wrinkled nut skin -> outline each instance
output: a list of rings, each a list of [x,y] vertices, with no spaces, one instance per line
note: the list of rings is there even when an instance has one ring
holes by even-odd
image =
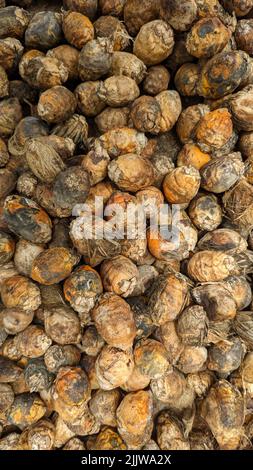
[[[23,156],[26,151],[26,145],[29,139],[33,139],[40,138],[44,136],[48,136],[49,130],[47,124],[37,117],[27,116],[20,121],[16,127],[13,136],[9,140],[8,144],[8,148],[11,154],[17,156]]]
[[[181,151],[179,152],[177,162],[177,166],[191,166],[199,170],[207,163],[211,160],[211,156],[207,153],[201,151],[199,147],[196,145],[192,144],[188,143],[190,144],[185,144]]]
[[[239,49],[244,51],[251,55],[253,54],[252,40],[253,28],[253,20],[251,19],[246,19],[238,21],[235,33],[235,38],[237,45]]]
[[[163,91],[167,90],[169,85],[170,79],[170,72],[162,65],[156,65],[154,66],[149,68],[143,83],[143,88],[145,92],[149,95],[153,96],[157,95]]]
[[[10,37],[17,38],[22,38],[30,20],[30,14],[25,10],[21,8],[14,6],[9,6],[0,10],[0,38],[6,38]]]
[[[252,312],[250,311],[245,311],[243,312],[238,312],[234,321],[234,327],[235,331],[237,334],[244,342],[248,348],[252,349],[253,340],[252,337]]]
[[[232,319],[235,317],[237,309],[237,305],[228,288],[225,282],[224,283],[204,284],[193,289],[192,294],[193,299],[199,304],[203,306],[207,314],[210,321],[222,321]]]
[[[20,41],[17,39],[9,37],[8,37],[4,39],[0,39],[0,64],[7,72],[11,71],[10,72],[14,71],[17,67],[24,50],[24,48]]]
[[[211,251],[205,250],[194,254],[188,263],[188,272],[190,276],[195,280],[199,282],[213,282],[220,281],[226,278],[230,275],[239,274],[239,269],[233,257],[223,252],[217,251]]]
[[[55,86],[41,94],[38,104],[38,113],[41,118],[50,124],[55,124],[66,120],[71,117],[74,112],[76,108],[76,99],[74,95],[71,91],[66,88],[62,86]]]
[[[179,93],[174,90],[169,90],[161,92],[155,98],[158,102],[160,106],[162,115],[161,116],[159,124],[158,122],[159,128],[159,132],[164,133],[169,131],[173,128],[177,121],[179,117],[182,110],[182,105]]]
[[[16,396],[13,404],[10,409],[8,419],[10,423],[18,427],[19,429],[24,430],[25,428],[34,424],[42,418],[46,412],[46,407],[44,403],[38,394],[33,393],[33,394],[23,393],[17,396]]]
[[[196,129],[196,136],[197,142],[201,149],[202,150],[208,152],[219,149],[225,145],[229,140],[232,136],[233,129],[233,125],[231,115],[226,108],[221,108],[206,114],[199,122]]]
[[[206,348],[202,346],[195,346],[185,345],[185,346],[180,356],[177,364],[177,368],[184,374],[195,373],[205,369],[205,365],[207,358],[208,353]]]
[[[57,401],[58,399],[62,401],[68,405],[79,405],[82,403],[87,402],[90,398],[90,387],[88,379],[84,371],[79,367],[62,367],[58,373],[54,385],[54,400]]]
[[[153,394],[155,398],[165,404],[173,406],[174,403],[179,400],[184,393],[186,388],[186,381],[182,373],[181,373],[175,369],[170,371],[162,377],[156,380],[152,380],[150,386]]]
[[[88,16],[88,18],[92,19],[95,17],[97,10],[98,4],[98,0],[64,0],[63,3],[66,10],[76,11],[81,13],[84,15]]]
[[[118,407],[121,397],[119,390],[103,391],[105,390],[97,390],[89,402],[89,406],[92,413],[103,425],[116,427],[117,423],[116,418],[116,410]]]
[[[216,99],[221,98],[226,95],[233,92],[239,86],[247,71],[248,64],[246,54],[240,51],[232,51],[230,52],[221,52],[209,60],[203,67],[200,76],[198,90],[198,94],[206,98]]]
[[[27,311],[21,308],[17,308],[13,307],[15,308],[7,308],[2,311],[3,319],[3,326],[5,330],[8,334],[14,335],[24,330],[29,326],[32,321],[34,316],[34,312],[32,311]]]
[[[159,11],[160,1],[154,2],[151,0],[143,0],[141,3],[137,0],[126,0],[124,8],[124,21],[126,25],[128,31],[132,36],[136,36],[142,26],[156,19],[159,15]]]
[[[184,435],[182,422],[169,411],[163,410],[159,415],[157,421],[157,440],[160,450],[190,450],[190,446],[188,441]]]
[[[247,15],[249,13],[253,6],[252,0],[242,0],[244,1],[238,0],[221,0],[221,2],[225,9],[227,9],[230,13],[235,12],[236,16],[239,17]]]
[[[81,405],[80,410],[83,408],[83,410],[81,414],[72,420],[68,420],[67,422],[68,426],[72,432],[81,436],[93,435],[98,433],[100,429],[100,424],[96,418],[90,413],[89,408],[88,408],[86,403],[83,404],[85,405]]]
[[[109,39],[105,38],[97,38],[99,39],[90,40],[81,50],[79,58],[79,66],[78,64],[79,77],[82,81],[95,80],[99,79],[109,72],[111,66],[112,60],[113,45]]]
[[[57,306],[49,307],[45,308],[44,312],[45,322],[45,330],[48,335],[52,340],[61,345],[70,344],[75,344],[79,343],[81,338],[80,331],[80,321],[77,315],[70,307],[64,306]]]
[[[168,274],[166,275],[160,275],[153,284],[148,304],[149,311],[153,322],[156,326],[162,325],[170,321],[174,321],[186,304],[188,299],[188,287],[186,278],[179,274]]]
[[[163,191],[168,202],[172,204],[180,204],[189,203],[196,195],[199,189],[200,183],[200,178],[199,171],[193,167],[182,166],[175,169],[168,173],[164,180],[163,185]]]
[[[106,342],[109,345],[123,350],[127,350],[132,346],[136,333],[136,328],[133,313],[129,305],[122,298],[117,295],[108,293],[101,296],[95,307],[92,311],[91,316],[94,322],[98,332]]]
[[[43,49],[48,49],[57,46],[60,42],[62,38],[61,15],[57,13],[50,11],[43,11],[35,14],[31,20],[25,33],[25,43],[27,47],[34,48]]]
[[[7,138],[11,136],[14,132],[16,126],[23,116],[22,109],[21,105],[18,99],[14,97],[15,98],[6,98],[0,101],[0,137]]]
[[[154,20],[142,26],[135,40],[133,50],[134,54],[146,64],[144,65],[155,65],[165,60],[172,53],[174,45],[174,37],[172,28],[165,22],[161,20]]]
[[[118,295],[125,297],[130,296],[133,292],[137,285],[139,274],[138,269],[133,262],[124,256],[120,256],[109,260],[104,261],[101,267],[101,277],[103,284],[105,290],[109,292],[113,292]]]
[[[79,350],[74,346],[69,344],[64,346],[56,345],[50,346],[46,352],[44,357],[44,361],[47,368],[49,372],[56,374],[61,367],[68,366],[73,366],[77,365],[80,361],[81,354]]]
[[[3,265],[11,260],[15,251],[15,242],[10,235],[2,231],[0,231],[0,265]]]
[[[118,108],[106,107],[101,113],[96,116],[95,121],[97,126],[99,130],[102,134],[106,133],[111,130],[116,129],[127,127],[130,113],[130,109],[127,107]]]
[[[40,359],[31,359],[27,364],[24,370],[24,376],[26,385],[31,393],[34,392],[38,392],[45,391],[49,390],[49,389],[52,384],[54,378],[52,374],[49,373],[44,363],[44,361]]]
[[[240,311],[244,309],[249,306],[252,300],[252,294],[251,290],[250,285],[246,279],[242,276],[231,276],[225,281],[226,286],[233,298],[236,303],[238,310]]]
[[[114,451],[121,450],[125,450],[127,449],[126,445],[117,432],[110,428],[105,428],[100,431],[100,432],[96,437],[95,444],[94,442],[94,447],[91,448],[94,450],[103,450],[101,451],[109,450]]]
[[[185,212],[181,211],[177,220],[177,225],[179,230],[177,239],[173,240],[172,236],[171,227],[163,226],[165,225],[160,226],[160,233],[157,234],[157,230],[148,229],[147,233],[148,241],[148,246],[150,253],[160,261],[165,262],[165,268],[173,272],[179,272],[178,263],[182,260],[188,258],[190,252],[194,250],[196,246],[198,236],[196,228],[193,225]],[[163,273],[161,262],[160,265],[160,269]]]
[[[64,210],[69,210],[71,216],[72,214],[72,210],[74,210],[76,204],[85,202],[86,198],[88,195],[90,187],[90,180],[88,174],[84,169],[79,166],[73,166],[58,173],[54,181],[53,186],[53,197],[57,205]]]
[[[113,16],[102,16],[96,20],[94,24],[94,29],[97,37],[106,37],[110,39],[113,43],[113,47],[114,51],[118,51],[126,49],[130,42],[129,39],[129,35],[124,24],[120,20]]]
[[[156,134],[160,132],[159,124],[161,117],[161,110],[159,104],[156,99],[148,96],[142,96],[133,102],[131,109],[130,118],[135,128],[142,132],[152,133]]]
[[[41,181],[47,183],[52,183],[57,175],[59,173],[65,169],[64,163],[58,153],[50,146],[35,139],[31,139],[28,143],[26,149],[26,160],[28,165],[30,169],[37,178]]]
[[[202,118],[207,114],[210,110],[208,106],[204,104],[198,104],[196,105],[190,106],[183,110],[179,117],[178,121],[176,126],[177,134],[182,144],[192,144],[195,140],[195,135],[197,127]]]
[[[167,69],[167,68],[161,65],[151,66],[147,71],[147,73],[143,83],[143,88],[145,93],[149,95],[154,96],[168,89],[168,87],[170,80],[170,73]]]
[[[247,242],[237,231],[229,229],[224,228],[220,228],[204,235],[198,242],[198,248],[201,250],[209,249],[221,251],[225,251],[229,254],[233,254],[245,252],[247,248]]]
[[[33,263],[32,267],[31,276],[35,281],[44,285],[50,285],[55,284],[66,278],[71,272],[75,263],[75,259],[71,253],[65,248],[61,247],[49,248],[51,249],[46,250],[37,256]]]
[[[110,161],[110,158],[106,150],[102,148],[99,143],[98,148],[91,149],[88,154],[83,157],[82,161],[82,165],[83,169],[87,172],[91,186],[93,186],[98,183],[103,181],[107,175],[107,171],[108,165]],[[84,199],[81,192],[82,202]]]
[[[9,95],[9,82],[8,77],[6,72],[2,66],[0,66],[0,97],[3,98]]]
[[[102,81],[90,81],[79,84],[75,90],[75,94],[77,101],[77,107],[80,112],[86,116],[91,117],[97,116],[98,114],[102,112],[105,107],[105,104],[101,98],[97,94],[97,93],[102,85]]]
[[[158,379],[163,376],[170,367],[168,360],[166,349],[164,348],[163,344],[158,341],[149,338],[141,340],[137,343],[134,349],[134,360],[136,366],[143,375],[147,376],[151,379]]]
[[[11,360],[2,356],[0,358],[0,383],[12,383],[16,381],[21,375],[22,371],[23,370],[19,367]]]
[[[251,232],[252,228],[252,222],[253,196],[252,185],[247,182],[245,178],[241,178],[237,183],[237,184],[224,194],[223,198],[223,202],[225,210],[232,222],[237,224],[247,235]]]
[[[117,421],[119,433],[129,447],[127,448],[137,449],[146,444],[151,437],[153,425],[152,420],[153,402],[151,393],[147,391],[141,391],[133,393],[129,393],[121,402],[117,410]]]
[[[193,56],[200,58],[209,58],[222,51],[228,42],[231,36],[230,32],[220,20],[217,16],[212,18],[204,18],[195,23],[191,29],[187,36],[186,45],[187,51]]]
[[[4,141],[4,140],[0,138],[0,168],[5,167],[5,166],[8,162],[10,157],[7,146]]]
[[[71,80],[77,80],[78,78],[78,68],[79,56],[79,52],[76,48],[66,44],[62,45],[60,45],[54,48],[49,50],[47,53],[47,57],[52,57],[57,59],[63,63],[68,72],[68,79]]]
[[[222,380],[213,385],[204,401],[202,402],[201,411],[201,415],[207,423],[211,430],[221,449],[226,450],[234,450],[238,448],[243,432],[244,412],[244,400],[238,389],[233,387],[230,383],[224,380]],[[229,413],[230,420],[226,420]]]
[[[248,131],[253,131],[252,118],[252,113],[253,91],[253,85],[249,85],[237,93],[232,96],[230,101],[229,106],[233,119],[235,125],[239,130]]]
[[[0,288],[1,298],[4,305],[8,308],[13,308],[18,307],[22,308],[27,311],[31,310],[34,311],[40,306],[41,302],[40,290],[34,283],[27,278],[19,275],[11,277],[7,279],[2,283]]]
[[[205,311],[202,306],[192,305],[194,306],[187,307],[181,314],[178,319],[177,326],[177,332],[182,342],[187,345],[195,346],[202,345],[204,341],[207,334],[208,324],[207,316]]]
[[[26,68],[23,74],[24,79],[29,85],[43,90],[48,89],[54,86],[62,85],[64,83],[68,80],[68,71],[64,64],[56,58],[50,57],[36,57],[27,61]]]
[[[241,155],[238,151],[230,154],[223,157],[218,157],[214,158],[208,163],[200,170],[201,178],[201,187],[206,190],[215,193],[222,193],[230,189],[243,175],[245,168],[244,164],[242,161]]]
[[[179,93],[184,96],[195,96],[199,93],[197,89],[199,80],[199,65],[192,63],[184,63],[178,70],[176,74],[174,79],[175,85]]]
[[[61,218],[65,217],[69,217],[70,213],[70,212],[69,208],[65,209],[66,210],[63,209],[56,203],[53,191],[53,187],[44,183],[40,183],[38,182],[35,189],[34,195],[33,195],[36,200],[47,212],[51,217],[57,217]]]
[[[197,5],[195,0],[183,0],[179,3],[175,0],[161,0],[160,16],[167,22],[177,31],[187,31],[190,27],[192,23],[196,20],[197,16]]]
[[[81,451],[86,450],[85,444],[78,438],[73,437],[73,438],[68,441],[63,448],[64,451],[74,451],[78,450]]]
[[[113,129],[107,132],[100,137],[99,137],[98,141],[106,151],[110,157],[112,159],[122,155],[133,153],[140,154],[145,147],[148,141],[144,133],[138,131],[134,129],[127,127]],[[95,142],[95,148],[96,146],[96,141]]]
[[[140,93],[139,87],[134,80],[126,76],[113,76],[106,79],[101,86],[99,90],[98,95],[104,101],[107,106],[116,107],[126,106],[139,97]]]
[[[199,194],[191,201],[188,212],[191,220],[196,227],[200,230],[205,230],[210,231],[214,230],[221,224],[222,218],[222,210],[220,206],[216,197],[212,195]]]
[[[32,104],[32,105],[36,102],[37,96],[37,90],[34,89],[22,80],[11,80],[9,83],[9,96],[12,97],[17,97],[22,104],[23,105],[25,104],[26,100],[29,100]]]
[[[135,366],[131,375],[127,381],[127,382],[122,385],[121,386],[121,390],[122,389],[126,392],[133,392],[137,391],[142,390],[148,387],[150,383],[150,379],[149,377],[142,374],[141,373],[137,367]]]
[[[184,346],[181,341],[177,333],[176,328],[176,322],[168,321],[162,325],[156,330],[158,339],[163,343],[165,348],[167,352],[169,362],[173,365],[176,364],[180,355],[183,350]]]
[[[0,386],[1,395],[0,402],[0,412],[1,414],[8,410],[14,401],[14,393],[10,384],[1,383]]]
[[[126,191],[136,192],[149,186],[154,182],[154,171],[153,167],[151,163],[145,159],[133,153],[128,154],[119,156],[119,157],[111,162],[108,166],[108,174],[110,178],[121,190]]]
[[[122,51],[114,51],[112,55],[112,61],[109,73],[112,76],[117,75],[121,75],[126,76],[134,80],[138,85],[142,82],[146,74],[147,69],[145,65],[142,60],[135,55],[131,53]]]
[[[86,225],[83,220],[83,217],[78,217],[71,223],[70,230],[70,237],[72,241],[74,246],[78,251],[81,254],[85,257],[85,261],[93,267],[94,267],[101,263],[105,259],[110,259],[111,257],[119,255],[121,252],[121,246],[119,242],[114,240],[100,239],[98,240],[87,238],[85,236]],[[98,219],[98,230],[107,230],[107,222],[101,219]],[[92,230],[94,230],[94,226],[92,226]]]
[[[74,114],[64,122],[57,125],[52,129],[52,134],[58,136],[72,139],[75,145],[85,145],[87,140],[88,134],[88,124],[85,117],[78,114]]]
[[[23,80],[24,80],[33,87],[34,80],[38,71],[39,67],[38,62],[35,61],[35,65],[33,65],[35,59],[43,58],[45,57],[45,53],[36,49],[31,49],[23,54],[19,63],[19,73]]]
[[[64,34],[66,39],[70,44],[78,49],[82,49],[82,48],[86,43],[94,38],[94,28],[89,18],[82,14],[77,12],[70,11],[64,15],[63,20],[63,26],[62,24]]]
[[[209,348],[207,365],[210,370],[213,370],[220,374],[224,374],[227,375],[239,368],[243,358],[245,351],[241,341],[239,338],[229,340],[231,342],[221,341],[216,344],[214,344]]]
[[[37,450],[41,451],[50,450],[54,447],[55,431],[54,425],[50,420],[43,419],[32,425],[28,432],[27,440],[28,442],[28,446],[29,450]]]
[[[134,364],[132,356],[130,353],[108,345],[106,345],[102,350],[96,360],[95,366],[96,376],[99,386],[103,390],[111,390],[116,388],[124,384],[128,379],[130,377],[134,367]]]
[[[82,351],[86,353],[87,355],[95,357],[98,355],[104,345],[105,344],[103,339],[99,334],[95,326],[91,325],[86,328],[82,336]]]
[[[29,325],[25,330],[21,332],[15,337],[15,341],[17,349],[20,353],[22,355],[26,357],[31,359],[39,357],[44,355],[46,351],[51,345],[52,341],[42,328],[36,325]]]
[[[99,295],[103,293],[103,286],[99,274],[93,269],[89,266],[80,266],[67,278],[64,284],[64,295],[67,301],[69,302],[73,309],[84,317],[89,314],[90,310],[94,307]]]

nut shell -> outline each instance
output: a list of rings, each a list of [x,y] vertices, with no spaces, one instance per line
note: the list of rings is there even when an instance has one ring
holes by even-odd
[[[172,28],[164,21],[160,20],[155,20],[142,26],[135,40],[134,45],[133,51],[135,55],[145,63],[145,65],[154,65],[159,63],[165,60],[172,52],[174,45],[174,37]]]
[[[136,329],[133,314],[130,307],[122,298],[117,295],[108,293],[103,295],[99,300],[92,312],[92,318],[99,333],[108,345],[124,350],[128,350],[132,346],[136,333]]]

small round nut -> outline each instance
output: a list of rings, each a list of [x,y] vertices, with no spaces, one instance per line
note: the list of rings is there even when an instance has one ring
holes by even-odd
[[[82,49],[82,48],[86,43],[94,38],[94,28],[89,18],[82,14],[74,11],[70,11],[64,15],[62,28],[66,39],[70,44],[78,49]]]
[[[170,74],[166,67],[161,65],[151,66],[147,71],[147,73],[145,78],[143,82],[143,88],[145,92],[146,93],[152,96],[154,96],[168,89],[168,87],[170,80]]]
[[[29,24],[25,34],[25,43],[27,47],[33,48],[44,49],[48,49],[57,46],[60,42],[62,38],[61,18],[61,14],[51,11],[40,11],[34,15]]]
[[[76,107],[76,99],[74,95],[71,91],[66,88],[62,86],[55,86],[41,94],[38,104],[38,113],[40,117],[48,123],[53,124],[61,122],[66,120],[72,116],[75,111]]]
[[[134,365],[132,356],[129,352],[121,350],[111,346],[106,345],[102,350],[97,358],[95,366],[96,370],[96,374],[99,385],[102,390],[111,390],[116,388],[123,384],[127,381],[131,374],[133,370]]]
[[[154,65],[159,63],[165,60],[172,52],[174,45],[174,37],[172,28],[164,21],[160,20],[154,20],[142,26],[135,40],[133,50],[135,55],[143,61],[147,65]]]
[[[200,58],[209,58],[222,51],[228,42],[231,36],[230,32],[218,17],[214,17],[212,18],[204,18],[195,23],[191,29],[187,36],[186,45],[187,51],[193,56]]]
[[[182,204],[189,203],[196,195],[198,191],[200,184],[200,175],[198,170],[193,167],[182,166],[175,169],[168,173],[164,180],[163,185],[163,190],[166,198],[169,203],[176,204]]]
[[[129,305],[118,295],[106,293],[99,300],[92,312],[92,318],[99,333],[106,342],[111,346],[124,350],[128,350],[132,345],[136,334],[136,330],[133,313]]]
[[[44,285],[50,285],[55,284],[61,281],[67,277],[71,272],[77,260],[71,253],[69,250],[63,247],[53,247],[45,250],[36,257],[33,263],[32,267],[31,276],[33,280]]]

